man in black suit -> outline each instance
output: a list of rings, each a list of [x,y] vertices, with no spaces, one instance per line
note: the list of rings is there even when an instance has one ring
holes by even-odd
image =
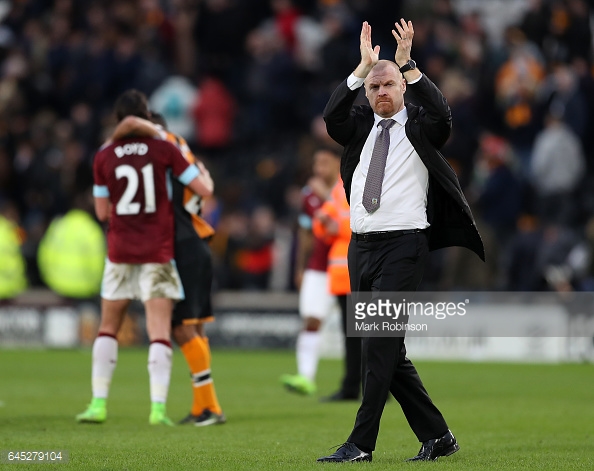
[[[350,206],[352,237],[348,257],[352,292],[415,291],[422,278],[429,250],[456,245],[469,248],[484,260],[484,248],[468,204],[462,192],[456,175],[439,151],[449,137],[451,129],[451,111],[441,92],[416,66],[410,55],[414,32],[412,23],[400,19],[392,33],[397,42],[395,62],[379,60],[379,46],[372,47],[370,25],[364,21],[361,33],[361,61],[351,76],[338,86],[327,104],[324,115],[329,135],[344,147],[341,163],[341,174]],[[351,436],[334,454],[318,459],[324,462],[371,461],[377,438],[381,416],[389,391],[399,403],[412,429],[422,445],[420,451],[411,461],[432,460],[455,453],[459,448],[442,415],[429,397],[411,361],[407,359],[403,337],[363,338],[363,355],[366,360],[364,393]],[[371,106],[352,106],[362,85]],[[421,106],[403,102],[407,86]]]

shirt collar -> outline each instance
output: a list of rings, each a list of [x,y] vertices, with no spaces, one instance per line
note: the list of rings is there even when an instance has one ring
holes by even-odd
[[[406,123],[408,118],[407,109],[405,106],[403,109],[390,118],[386,118],[391,119],[396,121],[400,126],[404,126]],[[382,119],[386,119],[380,116],[376,114],[374,114],[374,127],[377,127]]]

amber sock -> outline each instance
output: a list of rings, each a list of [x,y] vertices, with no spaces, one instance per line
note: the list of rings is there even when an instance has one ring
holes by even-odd
[[[191,412],[194,415],[200,415],[205,408],[217,414],[221,414],[222,411],[217,399],[213,381],[211,377],[210,362],[210,352],[207,340],[198,336],[183,344],[180,348],[190,369],[192,379],[193,391],[193,402]]]

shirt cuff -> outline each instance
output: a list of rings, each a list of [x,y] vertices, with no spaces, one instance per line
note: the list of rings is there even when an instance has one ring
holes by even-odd
[[[200,173],[198,168],[194,165],[190,165],[178,178],[179,181],[184,185],[188,185],[194,178],[198,177]]]
[[[363,84],[365,79],[357,77],[353,74],[352,74],[348,77],[347,82],[347,84],[348,88],[354,91],[356,89],[360,88]]]
[[[106,198],[110,196],[110,194],[107,186],[98,185],[94,185],[93,188],[93,196],[96,197]]]
[[[413,80],[409,82],[406,83],[408,84],[414,84],[420,81],[423,76],[422,72],[421,74],[418,78]]]
[[[298,218],[298,223],[300,227],[304,229],[311,230],[312,228],[312,221],[310,217],[308,215],[304,214],[300,214]]]

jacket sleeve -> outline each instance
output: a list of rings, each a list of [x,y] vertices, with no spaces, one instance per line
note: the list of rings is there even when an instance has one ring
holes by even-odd
[[[435,84],[424,74],[417,83],[406,85],[412,91],[425,112],[421,119],[421,124],[423,131],[435,147],[439,149],[444,145],[450,136],[452,124],[451,110],[444,96]]]
[[[353,109],[353,105],[359,93],[359,89],[352,90],[347,86],[347,82],[345,79],[335,90],[331,96],[324,110],[323,116],[326,123],[328,134],[339,144],[345,146],[355,134],[355,113]]]

